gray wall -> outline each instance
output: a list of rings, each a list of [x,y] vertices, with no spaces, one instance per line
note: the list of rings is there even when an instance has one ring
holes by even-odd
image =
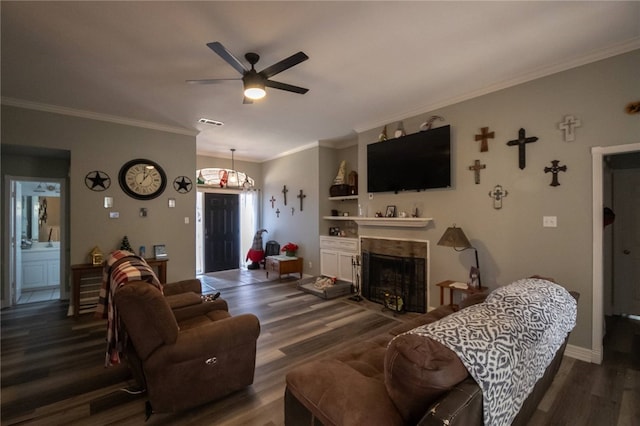
[[[169,255],[168,274],[169,281],[193,277],[195,269],[195,189],[186,194],[180,194],[173,189],[172,181],[181,174],[193,178],[196,167],[195,137],[179,134],[71,116],[25,109],[2,105],[2,144],[61,149],[71,151],[69,180],[70,226],[70,264],[87,263],[89,251],[97,244],[105,254],[119,247],[122,238],[126,235],[135,251],[142,245],[147,247],[147,256],[152,256],[154,244],[165,244]],[[125,195],[117,182],[118,172],[123,164],[134,158],[146,158],[157,162],[165,169],[168,181],[167,188],[160,197],[149,201],[138,201]],[[101,192],[90,191],[84,184],[85,175],[92,170],[104,170],[111,178],[111,185],[108,190]],[[114,198],[114,208],[109,210],[103,208],[103,199],[106,195]],[[148,215],[145,219],[139,216],[140,207],[148,208]],[[168,209],[168,198],[176,198],[176,208]],[[109,219],[109,211],[118,211],[120,219]],[[189,219],[189,224],[185,224],[185,218]]]
[[[591,147],[626,144],[640,142],[640,117],[626,114],[625,105],[640,98],[638,78],[640,55],[639,50],[594,63],[403,120],[407,133],[414,133],[430,115],[441,115],[446,119],[445,123],[437,121],[434,127],[449,123],[452,128],[453,189],[394,194],[390,193],[375,194],[373,200],[366,199],[366,187],[360,190],[360,201],[369,204],[369,210],[384,210],[386,205],[397,205],[398,211],[411,209],[414,204],[423,205],[426,217],[434,218],[433,224],[422,233],[431,243],[431,300],[439,300],[434,284],[447,279],[466,280],[469,266],[474,262],[472,250],[460,253],[435,245],[447,227],[458,224],[479,252],[483,284],[493,288],[533,274],[553,277],[565,287],[580,292],[578,323],[571,337],[571,343],[584,348],[591,348],[592,308],[592,180]],[[540,140],[526,146],[526,169],[518,169],[517,148],[506,146],[506,142],[516,138],[520,127],[525,128],[528,136],[537,136]],[[366,182],[366,145],[376,140],[383,126],[360,133],[359,138],[359,162],[360,182]],[[582,127],[577,129],[575,142],[565,142],[557,126],[565,115],[574,115],[582,121]],[[551,176],[542,171],[552,160],[558,160],[569,169],[559,175],[560,187],[550,187]],[[481,154],[473,136],[487,125],[497,136],[489,142],[489,151]],[[498,183],[509,192],[501,210],[495,210],[487,193]],[[468,168],[477,158],[488,167],[481,172],[481,184],[475,185],[473,174]],[[557,216],[558,228],[542,228],[542,216]],[[387,128],[396,129],[395,122]]]
[[[315,275],[319,274],[319,237],[318,233],[319,211],[319,199],[326,196],[319,193],[319,147],[315,147],[263,163],[263,179],[264,183],[263,198],[263,227],[269,231],[264,237],[265,241],[274,240],[279,242],[281,246],[289,242],[293,242],[299,245],[300,249],[298,255],[304,258],[304,274]],[[303,211],[300,211],[300,201],[297,197],[301,188],[304,193]],[[287,185],[287,206],[284,206],[282,188]],[[276,200],[273,209],[269,200],[273,195]],[[278,218],[275,213],[277,209],[281,210]],[[291,215],[291,206],[296,210]]]

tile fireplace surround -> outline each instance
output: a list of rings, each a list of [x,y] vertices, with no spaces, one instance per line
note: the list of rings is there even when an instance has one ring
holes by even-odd
[[[360,237],[360,244],[362,264],[362,295],[373,302],[384,303],[384,293],[401,296],[406,310],[412,312],[426,312],[428,306],[429,262],[429,242],[425,240],[418,240],[370,237]]]

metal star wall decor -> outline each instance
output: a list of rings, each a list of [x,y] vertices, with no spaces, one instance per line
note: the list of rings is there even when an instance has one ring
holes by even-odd
[[[176,191],[183,194],[191,191],[193,184],[191,180],[191,179],[186,176],[180,176],[173,180],[173,186]]]
[[[85,185],[93,191],[104,191],[110,187],[111,181],[109,175],[104,172],[95,170],[88,173],[85,177]]]

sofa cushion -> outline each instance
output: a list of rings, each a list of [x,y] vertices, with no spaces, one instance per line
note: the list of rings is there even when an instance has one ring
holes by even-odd
[[[347,363],[334,359],[310,362],[296,368],[287,374],[286,381],[289,392],[317,418],[324,426],[337,425],[404,425],[403,420],[387,393],[383,380],[363,374]]]
[[[202,297],[198,294],[194,292],[187,292],[183,293],[169,295],[165,295],[165,298],[171,309],[177,309],[182,308],[187,306],[196,305],[202,303]]]
[[[384,362],[385,376],[385,385],[390,397],[406,422],[414,424],[424,415],[425,409],[436,399],[468,376],[468,372],[456,354],[452,351],[434,340],[411,334],[402,334],[392,340],[387,349]]]

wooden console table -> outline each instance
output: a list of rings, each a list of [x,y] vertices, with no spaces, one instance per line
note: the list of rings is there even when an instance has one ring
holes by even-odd
[[[103,266],[104,265],[82,264],[71,265],[72,275],[72,298],[74,317],[78,318],[80,307],[80,297],[82,282],[83,279],[92,278],[102,280]],[[144,259],[152,268],[156,268],[159,281],[164,284],[166,281],[167,263],[168,259],[153,259]]]
[[[478,289],[471,288],[467,286],[467,288],[460,288],[452,286],[456,281],[451,280],[447,280],[436,284],[436,286],[440,287],[440,305],[444,305],[444,290],[449,288],[449,305],[454,306],[453,302],[454,292],[456,291],[467,294],[472,295],[470,294],[485,293],[489,289],[485,287]]]
[[[300,274],[300,278],[302,279],[303,263],[303,258],[299,257],[277,256],[267,256],[265,262],[266,276],[268,279],[270,271],[276,273],[281,277],[283,274],[298,273]]]

